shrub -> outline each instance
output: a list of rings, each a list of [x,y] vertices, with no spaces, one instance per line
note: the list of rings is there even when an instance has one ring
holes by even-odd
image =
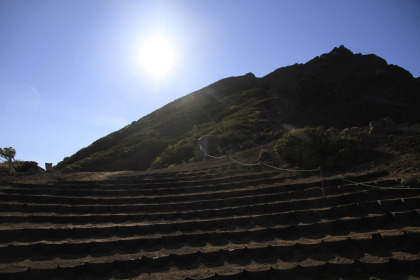
[[[283,135],[277,142],[274,148],[275,152],[279,154],[283,158],[307,168],[315,168],[319,166],[330,168],[344,167],[349,165],[357,159],[362,145],[361,140],[356,137],[343,135],[339,134],[333,135],[326,133],[324,130],[317,128],[306,127],[302,129],[295,129]]]
[[[21,167],[24,163],[24,161],[20,160],[14,160],[12,163],[12,167],[13,169],[17,169]],[[1,167],[6,168],[8,169],[9,167],[9,162],[7,161],[5,161],[0,164]]]
[[[196,155],[197,144],[193,141],[189,141],[189,139],[185,139],[178,142],[178,143],[168,146],[163,153],[155,159],[151,166],[152,169],[168,167],[172,165],[180,164],[184,162],[187,162]]]
[[[218,135],[219,139],[219,143],[222,148],[227,149],[231,148],[251,138],[252,134],[249,130],[245,129],[238,129],[236,130],[230,130],[232,131],[227,130],[222,133]]]
[[[266,150],[261,150],[259,154],[259,160],[265,161],[270,159],[271,157],[271,153]]]

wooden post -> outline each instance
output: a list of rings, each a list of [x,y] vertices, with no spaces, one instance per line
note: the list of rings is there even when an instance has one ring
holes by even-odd
[[[322,187],[323,197],[325,197],[325,193],[324,182],[322,171],[321,167],[320,169],[319,167],[320,172]]]
[[[12,158],[9,152],[8,164],[9,162],[9,175],[12,175]]]

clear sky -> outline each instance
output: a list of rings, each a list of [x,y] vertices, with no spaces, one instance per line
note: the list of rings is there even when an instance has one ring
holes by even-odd
[[[337,46],[344,45],[355,53],[369,54],[373,53],[409,71],[416,77],[420,77],[420,0],[334,0],[327,1],[279,0],[275,1],[255,0],[170,0],[166,1],[120,0],[0,0],[0,95],[1,99],[0,132],[0,147],[13,147],[17,150],[16,159],[38,162],[42,168],[47,161],[55,164],[96,140],[131,123],[174,100],[226,77],[243,75],[251,71],[259,78],[281,67],[306,62],[314,57],[330,51]]]

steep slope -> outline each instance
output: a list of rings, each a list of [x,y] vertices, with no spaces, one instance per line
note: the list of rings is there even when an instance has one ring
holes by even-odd
[[[420,118],[416,107],[420,102],[420,82],[405,70],[397,66],[387,64],[385,60],[374,55],[354,54],[349,50],[342,46],[303,64],[297,64],[279,69],[261,78],[257,78],[251,73],[238,77],[226,78],[177,100],[125,127],[100,139],[58,164],[57,169],[67,166],[79,170],[94,171],[117,170],[142,170],[152,167],[162,167],[191,160],[196,157],[196,138],[208,134],[219,136],[221,146],[226,149],[233,149],[276,139],[284,130],[285,125],[300,127],[308,125],[317,125],[343,127],[357,125],[365,125],[371,120],[389,116],[397,122],[419,122]]]

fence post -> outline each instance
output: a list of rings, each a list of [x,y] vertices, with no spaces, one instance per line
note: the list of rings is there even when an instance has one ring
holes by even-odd
[[[323,197],[325,197],[325,191],[324,184],[324,180],[322,172],[322,168],[320,166],[319,168],[321,179],[322,187]]]

